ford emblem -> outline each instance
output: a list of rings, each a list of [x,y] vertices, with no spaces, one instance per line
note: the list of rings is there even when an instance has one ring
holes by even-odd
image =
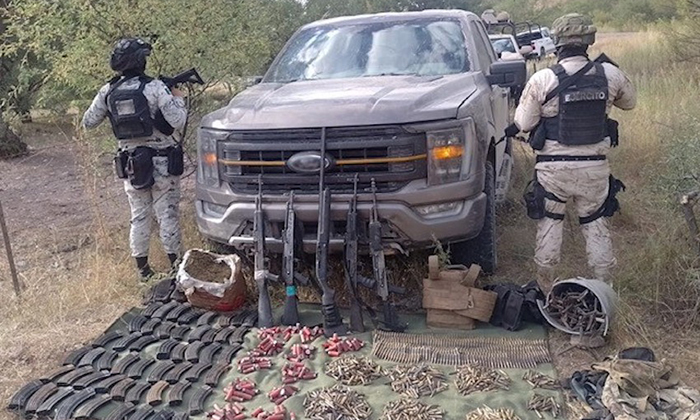
[[[302,152],[292,155],[286,162],[286,166],[293,171],[298,173],[311,174],[320,173],[322,162],[325,162],[325,169],[328,170],[333,166],[334,160],[331,156],[327,155],[323,158],[320,152],[312,151]]]

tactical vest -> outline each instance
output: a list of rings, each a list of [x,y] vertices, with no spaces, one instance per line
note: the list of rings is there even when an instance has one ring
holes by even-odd
[[[151,115],[148,101],[143,92],[146,84],[154,79],[143,76],[137,76],[139,83],[138,87],[134,89],[118,89],[124,82],[134,79],[124,77],[111,85],[106,97],[109,118],[111,123],[114,135],[120,140],[125,140],[153,136],[154,121]]]
[[[559,102],[559,111],[558,116],[544,119],[546,138],[550,140],[555,140],[564,145],[573,146],[595,144],[603,140],[607,135],[606,111],[608,96],[608,81],[602,64],[594,63],[595,73],[582,75],[570,86],[560,92],[558,96]],[[560,84],[570,77],[560,63],[550,68],[558,78]]]

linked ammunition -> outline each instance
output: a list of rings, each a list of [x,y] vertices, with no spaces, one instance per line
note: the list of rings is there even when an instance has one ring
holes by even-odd
[[[385,375],[385,373],[381,366],[380,366],[370,359],[363,356],[346,356],[348,357],[337,358],[326,364],[325,369],[325,373],[329,376],[342,384],[351,386],[358,385],[366,385],[379,378]]]

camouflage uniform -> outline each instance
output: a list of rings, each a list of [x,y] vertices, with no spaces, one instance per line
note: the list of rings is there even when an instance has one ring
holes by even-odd
[[[572,199],[579,217],[588,217],[600,208],[608,195],[610,168],[607,160],[575,161],[541,162],[536,164],[537,178],[546,191],[552,193],[565,203],[545,199],[545,208],[549,213],[565,214],[566,202]],[[552,69],[543,69],[534,74],[527,83],[515,114],[515,122],[519,129],[528,132],[534,129],[542,118],[556,117],[559,113],[559,101],[556,97],[543,106],[547,94],[555,89],[560,82]],[[585,239],[588,262],[596,278],[608,280],[609,271],[616,263],[607,218],[601,217],[592,222],[580,226]],[[538,221],[535,260],[541,276],[548,277],[544,282],[552,281],[554,267],[560,262],[560,252],[563,236],[563,221],[546,217]],[[636,106],[636,90],[627,76],[617,67],[608,63],[603,64],[608,84],[607,114],[614,106],[626,111]],[[571,146],[562,144],[555,140],[546,140],[544,148],[535,152],[539,155],[582,156],[607,155],[610,149],[610,139],[606,138],[597,144]],[[573,74],[585,66],[589,60],[585,55],[577,55],[559,60],[568,75]],[[586,46],[593,42],[584,37],[583,42]]]
[[[179,255],[181,250],[181,235],[179,223],[180,177],[169,175],[168,170],[167,157],[153,157],[155,184],[149,189],[135,190],[127,179],[123,184],[130,204],[131,214],[130,246],[133,257],[144,257],[148,256],[152,212],[154,212],[160,226],[160,237],[166,253]],[[148,102],[152,118],[160,108],[166,121],[177,130],[182,130],[186,122],[187,112],[183,99],[172,95],[169,90],[162,81],[155,79],[145,85],[143,93]],[[172,137],[164,134],[154,128],[152,136],[119,141],[119,149],[130,150],[140,146],[145,146],[158,150],[166,149],[176,144]],[[87,128],[94,128],[103,121],[108,113],[106,98],[110,85],[106,84],[100,90],[83,117],[82,125]],[[118,89],[134,89],[138,87],[137,77],[119,85]]]

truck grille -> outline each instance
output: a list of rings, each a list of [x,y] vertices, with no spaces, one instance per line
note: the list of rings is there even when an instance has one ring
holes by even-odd
[[[326,184],[333,193],[352,193],[354,176],[358,176],[358,191],[369,192],[372,178],[376,183],[378,192],[392,192],[400,189],[413,180],[425,178],[427,169],[425,133],[411,133],[399,126],[382,126],[380,127],[330,128],[326,129],[326,152],[339,163],[326,171]],[[263,192],[277,194],[293,191],[300,194],[317,194],[318,174],[297,173],[283,164],[294,154],[307,151],[320,151],[321,129],[234,131],[218,147],[219,167],[222,180],[229,183],[236,193],[257,194],[259,179],[263,181]]]

